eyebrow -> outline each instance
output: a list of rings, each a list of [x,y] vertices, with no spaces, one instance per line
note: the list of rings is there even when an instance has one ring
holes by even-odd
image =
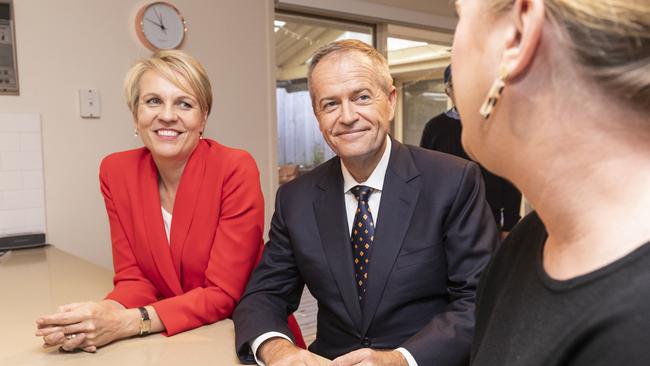
[[[185,93],[182,94],[177,96],[172,97],[174,100],[185,99],[189,99],[197,103],[198,99],[189,94]],[[154,96],[160,98],[162,98],[161,94],[157,92],[151,91],[153,92],[149,92],[141,94],[140,98],[142,98]]]
[[[369,88],[365,87],[364,87],[353,91],[352,95],[356,95],[362,93],[362,92],[366,92],[370,93],[372,91]]]
[[[363,92],[371,92],[370,88],[366,87],[361,87],[352,91],[351,95],[357,95]],[[327,96],[329,97],[324,97],[319,99],[318,101],[318,105],[320,105],[325,101],[329,101],[338,99],[337,97],[331,96]]]

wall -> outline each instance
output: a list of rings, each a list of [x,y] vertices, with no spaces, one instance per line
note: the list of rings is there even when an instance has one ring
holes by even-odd
[[[121,85],[125,72],[134,61],[149,54],[135,36],[133,20],[137,11],[147,1],[107,0],[64,0],[60,1],[14,0],[20,96],[0,96],[0,113],[40,113],[42,122],[47,227],[49,241],[58,247],[106,267],[111,267],[109,231],[102,198],[99,192],[97,173],[100,160],[109,153],[140,146],[139,140],[133,137],[131,118],[125,103]],[[186,18],[188,29],[186,41],[181,48],[193,54],[205,64],[213,84],[215,100],[206,135],[229,145],[244,148],[253,154],[260,169],[267,210],[267,225],[271,214],[277,178],[275,143],[275,121],[272,37],[273,0],[172,0]],[[83,119],[79,117],[77,94],[79,88],[98,88],[101,101],[101,119]]]

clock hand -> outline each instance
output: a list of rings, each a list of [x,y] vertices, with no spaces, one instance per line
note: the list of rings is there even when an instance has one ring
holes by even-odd
[[[145,20],[146,20],[161,28],[162,30],[162,25],[148,18],[145,18]]]
[[[155,7],[153,8],[155,9],[153,9],[160,23],[162,24],[162,17]]]
[[[161,30],[166,33],[166,27],[164,26],[163,19],[162,15],[158,11],[155,7],[154,9],[154,13],[155,12],[160,24],[157,24],[160,26]]]

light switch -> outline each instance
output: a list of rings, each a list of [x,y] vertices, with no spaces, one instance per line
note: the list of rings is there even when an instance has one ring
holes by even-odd
[[[100,118],[100,103],[99,94],[97,89],[79,89],[80,112],[81,118]]]

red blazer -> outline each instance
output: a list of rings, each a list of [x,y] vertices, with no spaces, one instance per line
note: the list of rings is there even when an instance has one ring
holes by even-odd
[[[175,198],[169,243],[165,233],[159,196],[157,168],[149,151],[143,148],[112,154],[103,159],[100,168],[100,181],[110,224],[115,275],[114,288],[105,298],[115,300],[129,309],[152,304],[166,329],[166,334],[171,335],[230,317],[246,286],[251,272],[259,260],[263,249],[264,208],[258,171],[254,160],[247,152],[226,147],[212,140],[203,139],[199,143],[186,164]],[[299,345],[302,340],[295,320],[290,318]]]

